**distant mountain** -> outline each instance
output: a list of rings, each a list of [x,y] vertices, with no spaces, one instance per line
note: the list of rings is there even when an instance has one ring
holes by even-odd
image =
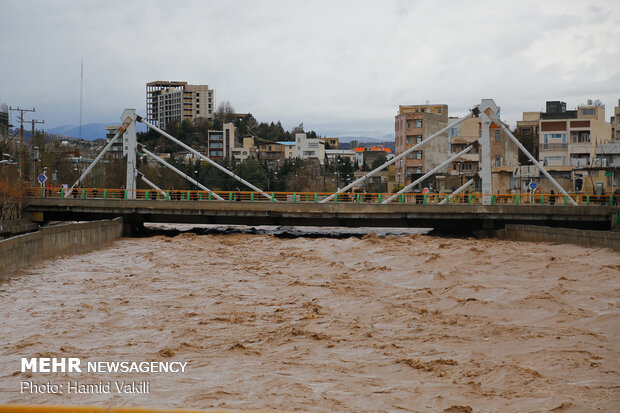
[[[377,143],[389,141],[394,141],[394,134],[387,134],[380,137],[369,137],[357,136],[359,137],[353,136],[339,137],[339,142],[349,143],[354,140],[360,142]]]
[[[94,140],[106,137],[106,127],[112,125],[120,125],[119,121],[116,122],[103,122],[83,124],[82,127],[82,138],[86,140]],[[64,125],[49,129],[46,132],[53,134],[76,138],[80,136],[79,129],[79,125]],[[137,127],[138,132],[142,132],[146,130],[146,127],[142,124],[138,124]]]

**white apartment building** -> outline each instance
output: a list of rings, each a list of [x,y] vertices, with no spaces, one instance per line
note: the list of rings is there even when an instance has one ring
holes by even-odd
[[[295,138],[294,155],[296,158],[307,159],[317,159],[321,165],[323,164],[325,159],[325,147],[319,139],[309,139],[305,133],[296,133]]]

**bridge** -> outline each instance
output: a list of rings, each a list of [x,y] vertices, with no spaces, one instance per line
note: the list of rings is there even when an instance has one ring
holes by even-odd
[[[330,193],[314,193],[272,192],[267,199],[256,192],[240,191],[134,190],[130,197],[127,189],[76,188],[68,198],[63,188],[39,189],[32,188],[28,192],[26,211],[32,214],[33,220],[41,222],[75,220],[84,221],[123,217],[126,235],[137,234],[144,223],[175,223],[239,225],[381,227],[433,228],[438,233],[471,234],[481,230],[501,229],[507,224],[532,224],[559,227],[608,230],[620,224],[620,208],[614,205],[615,200],[610,196],[574,195],[577,206],[568,203],[568,197],[556,195],[521,195],[517,194],[491,195],[491,204],[485,206],[482,194],[402,194],[395,203],[381,203],[392,194],[343,193],[326,203],[320,202],[328,197]]]
[[[368,173],[333,193],[267,193],[141,117],[132,109],[126,109],[121,116],[122,126],[71,188],[32,188],[27,191],[28,204],[26,209],[36,221],[43,222],[58,220],[91,220],[123,216],[127,234],[134,234],[146,222],[217,224],[322,226],[415,227],[433,228],[439,232],[471,234],[476,231],[498,229],[507,224],[532,224],[589,229],[609,229],[620,223],[619,210],[613,195],[601,196],[568,193],[523,146],[499,118],[499,108],[492,99],[484,99],[464,116],[404,151]],[[480,139],[457,154],[446,154],[445,160],[394,194],[365,194],[351,192],[367,179],[430,142],[471,117],[481,117]],[[490,128],[493,123],[501,128],[512,142],[519,148],[551,183],[558,192],[550,194],[498,194],[494,191],[490,158]],[[136,125],[139,121],[247,187],[250,191],[214,191],[148,150],[137,141]],[[415,186],[437,173],[476,146],[480,149],[480,169],[477,175],[450,194],[419,194],[411,192]],[[118,138],[123,140],[123,155],[127,160],[126,185],[123,189],[83,188],[84,179]],[[199,190],[162,190],[138,171],[136,155],[138,151],[183,177]],[[479,182],[482,193],[463,193],[475,180]],[[151,190],[137,189],[138,176]]]

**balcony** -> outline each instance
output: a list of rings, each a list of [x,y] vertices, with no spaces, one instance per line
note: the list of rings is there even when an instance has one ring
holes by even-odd
[[[592,146],[589,142],[584,144],[571,144],[569,147],[569,151],[572,155],[577,153],[582,154],[590,154],[592,150]]]
[[[462,155],[454,161],[457,162],[462,161],[467,162],[479,162],[481,156],[477,153],[467,153]],[[455,152],[451,153],[451,157],[455,155],[459,152]]]
[[[567,143],[544,143],[539,145],[539,149],[542,150],[556,150],[554,151],[561,150],[565,150],[569,147]]]
[[[571,158],[570,161],[572,167],[581,168],[587,167],[589,164],[589,159],[587,158]]]

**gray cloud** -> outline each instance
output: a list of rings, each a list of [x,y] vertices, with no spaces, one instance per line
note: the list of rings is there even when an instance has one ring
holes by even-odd
[[[2,7],[0,85],[0,99],[13,105],[34,106],[50,127],[78,121],[80,58],[85,58],[84,122],[115,121],[125,107],[133,107],[144,113],[145,83],[152,80],[185,80],[215,87],[217,100],[229,100],[238,111],[253,113],[259,120],[280,121],[289,128],[300,122],[324,134],[381,135],[393,132],[393,119],[399,104],[447,103],[456,116],[484,98],[493,97],[502,108],[502,116],[513,124],[523,111],[540,110],[547,99],[565,99],[570,107],[597,97],[607,104],[608,116],[620,95],[618,79],[620,6],[614,1],[597,1],[596,6],[560,1],[478,2],[473,4],[456,1],[437,2],[316,1],[97,1],[4,1]]]

